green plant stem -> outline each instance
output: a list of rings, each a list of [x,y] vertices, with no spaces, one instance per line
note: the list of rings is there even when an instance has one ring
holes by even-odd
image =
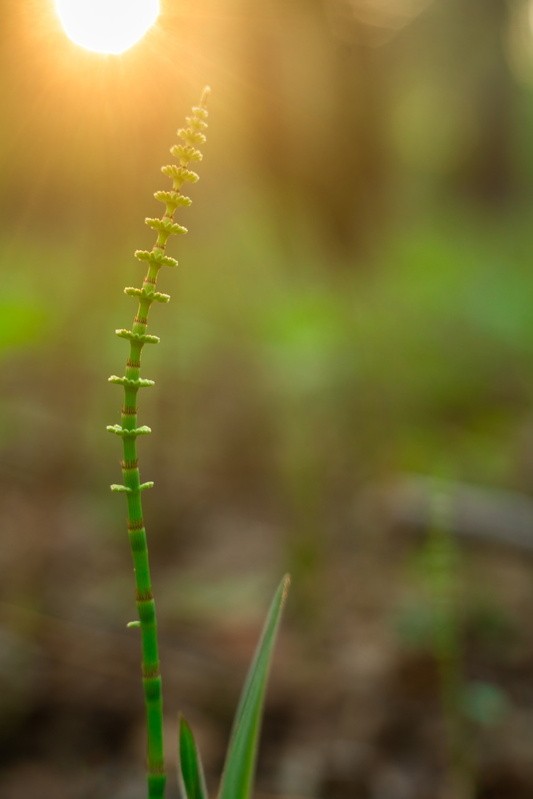
[[[128,532],[134,567],[136,590],[136,602],[140,625],[142,656],[142,675],[147,721],[147,749],[148,793],[149,799],[158,799],[164,795],[166,777],[164,769],[162,687],[159,661],[156,608],[152,590],[146,531],[144,526],[140,482],[140,473],[137,464],[136,438],[124,437],[122,470],[125,486],[131,490],[127,493],[128,523]],[[124,429],[133,429],[136,425],[136,391],[126,388],[121,420]],[[138,372],[138,367],[128,367],[127,372]],[[134,348],[132,344],[130,356],[131,361],[134,354]]]
[[[121,436],[123,444],[122,476],[124,485],[113,485],[111,489],[126,493],[128,518],[128,533],[134,568],[138,621],[132,624],[140,628],[142,659],[141,665],[147,725],[147,769],[148,799],[164,799],[166,781],[163,744],[163,712],[156,609],[152,589],[147,538],[143,515],[141,492],[154,483],[141,483],[137,450],[137,437],[151,432],[147,426],[137,427],[137,397],[139,389],[154,384],[140,377],[141,355],[145,343],[158,343],[158,337],[146,334],[150,306],[154,301],[168,302],[169,296],[156,291],[157,278],[161,266],[177,266],[176,260],[165,255],[167,241],[171,235],[186,233],[186,229],[172,220],[177,207],[190,205],[191,200],[180,192],[184,182],[196,182],[198,176],[188,169],[190,162],[201,160],[201,153],[195,148],[206,140],[202,131],[207,127],[206,88],[199,106],[194,108],[185,128],[178,130],[178,136],[182,141],[171,148],[171,153],[178,159],[178,163],[161,168],[172,181],[172,190],[156,192],[154,197],[165,205],[165,212],[160,219],[147,218],[145,223],[157,233],[157,239],[151,251],[135,251],[136,258],[149,264],[141,289],[127,287],[124,292],[140,300],[131,330],[119,329],[116,334],[130,341],[130,350],[124,377],[112,376],[109,381],[123,385],[124,395],[120,425],[109,426],[107,430]]]

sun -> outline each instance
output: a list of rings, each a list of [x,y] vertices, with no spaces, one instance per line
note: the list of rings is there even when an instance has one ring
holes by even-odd
[[[119,54],[130,48],[140,40],[158,18],[160,10],[160,0],[54,0],[56,11],[66,34],[71,41],[88,50],[104,54]]]

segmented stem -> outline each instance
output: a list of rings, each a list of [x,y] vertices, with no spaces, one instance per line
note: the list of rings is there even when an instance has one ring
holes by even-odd
[[[123,386],[124,396],[120,424],[111,425],[106,428],[123,439],[123,458],[121,462],[123,485],[111,485],[112,490],[125,493],[127,502],[128,532],[134,567],[138,621],[131,624],[140,628],[142,656],[142,676],[147,722],[147,767],[148,799],[160,799],[164,797],[166,780],[163,749],[163,713],[156,610],[152,589],[146,531],[144,521],[141,495],[143,490],[154,485],[150,482],[141,483],[137,452],[137,437],[151,432],[150,428],[137,423],[137,395],[140,388],[151,386],[155,381],[140,378],[141,356],[144,344],[158,343],[158,337],[146,333],[150,306],[155,301],[167,303],[170,296],[156,291],[157,277],[161,266],[177,266],[177,261],[165,254],[167,240],[173,235],[187,233],[186,229],[173,221],[177,207],[190,205],[192,201],[181,192],[184,182],[197,182],[198,176],[189,169],[191,162],[200,161],[203,156],[197,148],[205,142],[207,119],[206,99],[210,89],[205,88],[199,106],[194,107],[185,127],[176,131],[180,142],[170,149],[178,163],[162,167],[162,171],[172,182],[172,190],[155,192],[154,197],[166,206],[162,218],[147,218],[144,222],[158,234],[152,251],[137,250],[134,255],[139,261],[147,263],[147,271],[141,288],[126,287],[125,293],[138,299],[138,309],[131,329],[116,329],[117,335],[130,341],[130,349],[124,376],[110,376],[109,381]]]

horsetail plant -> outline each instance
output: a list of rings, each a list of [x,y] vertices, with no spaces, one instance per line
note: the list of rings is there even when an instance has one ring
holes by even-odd
[[[146,720],[147,762],[147,799],[164,799],[166,783],[163,740],[163,708],[156,609],[152,588],[146,529],[143,515],[142,492],[153,486],[153,482],[141,482],[137,450],[137,437],[151,433],[149,426],[137,424],[137,396],[139,389],[155,385],[154,381],[140,377],[141,357],[144,345],[159,343],[159,337],[147,333],[148,315],[153,302],[168,303],[170,296],[156,290],[160,268],[177,266],[177,261],[166,254],[166,246],[170,236],[185,234],[187,229],[173,220],[177,207],[188,207],[192,200],[181,192],[185,183],[195,183],[199,176],[190,169],[191,164],[203,160],[199,148],[205,143],[208,113],[206,103],[210,90],[206,86],[199,104],[186,119],[187,126],[176,131],[180,141],[169,148],[177,163],[163,166],[162,171],[172,182],[171,190],[155,191],[154,198],[166,206],[161,218],[148,218],[144,221],[156,234],[156,240],[151,250],[136,250],[134,256],[148,266],[141,288],[125,287],[125,293],[138,301],[138,308],[131,329],[120,328],[115,331],[118,336],[129,341],[130,350],[123,376],[112,375],[108,381],[123,386],[124,396],[120,424],[108,425],[107,430],[122,438],[123,456],[121,463],[123,484],[112,484],[111,490],[125,494],[127,503],[127,527],[134,568],[138,619],[129,623],[129,627],[139,628],[141,640],[141,664]],[[219,799],[248,799],[251,795],[264,698],[270,663],[289,580],[286,575],[275,594],[239,703],[220,787]],[[203,770],[193,734],[187,722],[180,716],[178,739],[178,785],[182,799],[207,799]]]

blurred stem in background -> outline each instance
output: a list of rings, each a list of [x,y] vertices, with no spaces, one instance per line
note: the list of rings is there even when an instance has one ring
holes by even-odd
[[[458,799],[475,799],[476,772],[472,742],[465,711],[466,685],[462,646],[462,626],[459,614],[461,587],[461,565],[459,549],[453,537],[453,498],[437,486],[430,495],[431,508],[430,513],[431,525],[425,550],[426,576],[426,589],[430,600],[433,619],[432,627],[433,649],[439,672],[441,699],[446,731],[447,758],[449,771],[450,795]]]
[[[304,625],[308,632],[321,635],[324,619],[325,576],[327,572],[327,533],[325,529],[327,498],[327,458],[322,451],[324,441],[318,430],[316,409],[302,408],[299,402],[296,407],[285,408],[283,433],[281,481],[287,512],[286,558],[296,587],[293,597],[293,613],[298,616],[298,623]]]

